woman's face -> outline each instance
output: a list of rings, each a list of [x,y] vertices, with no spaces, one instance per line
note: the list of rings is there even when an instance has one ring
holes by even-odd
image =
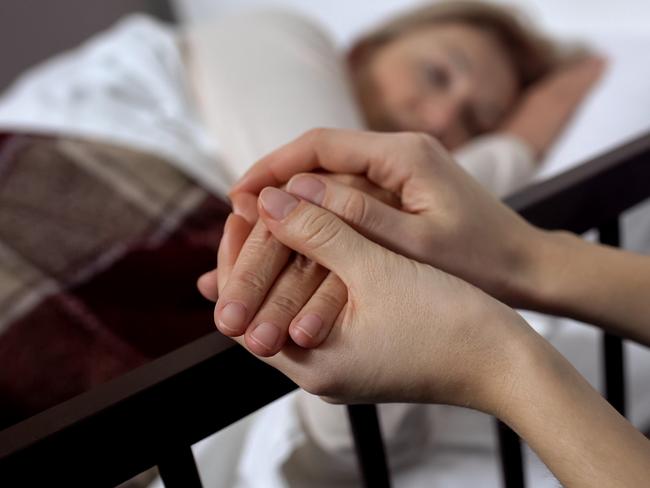
[[[422,131],[437,137],[447,149],[455,149],[476,135],[495,129],[513,105],[518,94],[518,85],[515,71],[506,53],[493,36],[477,28],[460,23],[442,23],[411,31],[377,48],[353,73],[362,108],[371,129],[387,131]]]

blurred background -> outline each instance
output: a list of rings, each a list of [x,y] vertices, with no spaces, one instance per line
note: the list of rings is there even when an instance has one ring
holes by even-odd
[[[126,13],[141,10],[155,13],[161,18],[170,20],[174,17],[186,22],[260,5],[286,5],[320,18],[338,39],[345,42],[360,30],[399,10],[422,2],[418,0],[371,0],[350,2],[345,0],[313,0],[308,2],[297,0],[116,0],[109,1],[65,0],[46,2],[35,0],[3,0],[0,4],[0,89],[4,88],[24,69],[56,52],[72,47],[93,33],[109,26]],[[513,0],[505,3],[524,7],[541,27],[556,35],[571,37],[621,36],[635,38],[650,37],[650,2],[643,0],[623,0],[616,2],[601,0]]]
[[[650,0],[622,0],[615,2],[600,0],[498,0],[494,2],[519,7],[542,30],[557,39],[587,43],[608,58],[610,69],[594,96],[585,101],[572,124],[550,152],[536,177],[547,177],[650,130],[650,92],[647,88],[650,74]],[[284,6],[318,19],[343,48],[365,31],[398,12],[426,2],[417,0],[107,0],[1,0],[0,8],[0,94],[26,69],[63,51],[73,48],[92,35],[108,28],[123,16],[137,11],[144,12],[181,27],[197,24],[208,19],[262,6]],[[226,486],[224,472],[233,477],[250,419],[204,442],[198,456],[206,486]],[[597,338],[593,332],[586,341],[580,328],[560,349],[563,353],[581,358],[579,369],[595,384],[600,378],[596,361]],[[623,223],[627,248],[646,252],[650,249],[650,213],[647,205],[627,215]],[[630,380],[630,389],[638,394],[630,412],[633,419],[645,422],[650,398],[647,375],[650,356],[636,349],[630,351],[645,361]],[[455,452],[448,458],[441,458],[420,476],[444,475],[446,469],[464,471],[466,465],[454,465],[459,455]],[[496,465],[490,457],[485,464],[496,480]],[[185,151],[178,160],[189,159],[196,154],[181,146]],[[151,139],[172,143],[174,139],[166,140],[154,131]],[[538,462],[537,477],[549,477]],[[179,123],[176,111],[164,114]],[[196,295],[193,279],[188,281],[191,293]],[[214,256],[210,251],[206,258],[212,266]],[[418,485],[414,482],[411,486],[430,486],[427,481]],[[462,419],[448,429],[466,421]],[[175,280],[177,275],[167,273]]]

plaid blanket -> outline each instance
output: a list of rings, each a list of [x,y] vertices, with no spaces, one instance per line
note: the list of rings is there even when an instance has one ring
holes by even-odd
[[[0,429],[71,397],[212,331],[212,306],[196,292],[195,278],[215,264],[216,251],[229,206],[206,192],[203,188],[158,157],[95,142],[26,135],[0,135]]]

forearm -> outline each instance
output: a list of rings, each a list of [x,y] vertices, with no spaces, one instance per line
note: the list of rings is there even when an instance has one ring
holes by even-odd
[[[576,106],[560,103],[547,103],[545,107],[539,106],[535,106],[535,102],[530,102],[531,109],[519,112],[513,116],[511,120],[503,127],[503,132],[517,137],[526,142],[534,152],[536,159],[540,159],[550,147],[561,132],[575,111]],[[533,114],[533,107],[535,114]]]
[[[517,372],[509,394],[503,397],[506,402],[495,414],[517,431],[566,488],[604,486],[631,487],[643,486],[650,477],[650,442],[613,409],[555,349],[535,334],[526,346],[521,347],[514,363]]]
[[[529,270],[526,286],[531,297],[530,308],[543,312],[569,317],[601,327],[612,333],[650,346],[650,301],[647,296],[650,291],[650,258],[645,256],[587,242],[572,234],[555,232],[541,232],[537,244],[531,246],[529,260],[535,263]]]
[[[591,56],[561,67],[547,76],[531,88],[523,96],[520,105],[502,127],[503,131],[519,137],[528,143],[536,152],[538,159],[545,153],[567,124],[584,98],[601,75],[606,62],[600,58]]]

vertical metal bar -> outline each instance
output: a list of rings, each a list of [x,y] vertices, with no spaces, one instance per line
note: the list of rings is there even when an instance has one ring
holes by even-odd
[[[386,455],[378,417],[376,405],[348,405],[347,408],[355,445],[356,452],[363,484],[366,488],[390,488],[391,484]]]
[[[619,337],[604,332],[602,345],[603,357],[603,367],[605,396],[612,406],[618,410],[624,416],[626,411],[624,357],[623,340]],[[604,244],[620,248],[621,244],[620,222],[618,217],[605,223],[598,228],[600,242]]]
[[[169,451],[158,464],[159,473],[165,488],[202,488],[202,484],[192,451],[190,446],[183,446]]]
[[[507,488],[524,488],[525,484],[522,447],[519,436],[506,425],[497,419],[496,422],[500,457],[503,481],[503,486]]]

